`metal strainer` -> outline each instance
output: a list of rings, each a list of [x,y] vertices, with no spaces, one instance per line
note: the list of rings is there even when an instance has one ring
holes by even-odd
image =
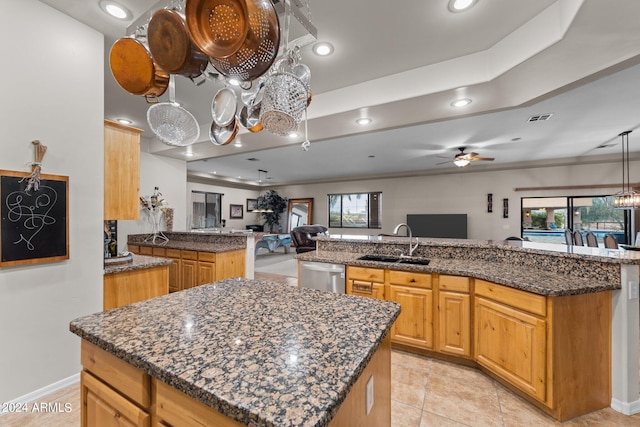
[[[280,42],[280,30],[278,16],[272,1],[247,0],[249,28],[244,42],[240,48],[229,56],[211,56],[210,63],[225,77],[237,79],[241,81],[250,81],[262,76],[272,65],[277,55]]]
[[[190,112],[175,103],[175,90],[174,75],[171,75],[169,84],[170,98],[170,102],[159,103],[151,106],[147,112],[147,120],[151,129],[163,143],[174,146],[186,146],[196,142],[200,134],[200,129],[196,119]]]
[[[265,83],[264,96],[261,104],[260,121],[266,130],[274,134],[284,136],[297,129],[302,117],[302,114],[307,106],[308,92],[307,86],[296,76],[290,73],[276,73],[269,77]]]

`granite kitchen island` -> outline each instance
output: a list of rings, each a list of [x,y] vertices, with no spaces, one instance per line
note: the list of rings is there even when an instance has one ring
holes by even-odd
[[[357,421],[368,426],[390,426],[390,346],[389,331],[401,308],[395,303],[297,288],[249,279],[229,279],[71,321],[70,330],[82,338],[82,426],[91,426],[95,420],[107,417],[124,417],[135,425],[143,425],[150,420],[153,424],[237,426],[352,426]],[[367,410],[367,388],[373,389],[372,409]]]

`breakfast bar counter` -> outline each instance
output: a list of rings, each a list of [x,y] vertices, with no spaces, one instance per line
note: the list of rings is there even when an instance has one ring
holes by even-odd
[[[137,404],[127,410],[113,409],[120,416],[129,414],[138,420],[145,417],[175,425],[187,425],[197,419],[203,425],[304,426],[352,425],[350,420],[367,420],[366,425],[390,425],[390,352],[389,331],[401,308],[396,303],[290,287],[268,282],[245,279],[228,279],[71,321],[70,330],[82,338],[82,373],[83,427],[103,407],[116,407],[120,393]],[[370,414],[365,405],[366,384],[375,373],[375,381],[371,380],[374,391],[373,407]],[[127,387],[118,386],[128,374]],[[90,402],[107,399],[99,405]],[[131,383],[143,383],[138,388]]]

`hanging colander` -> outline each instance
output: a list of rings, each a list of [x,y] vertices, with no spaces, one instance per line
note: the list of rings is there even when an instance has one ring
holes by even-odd
[[[260,121],[265,129],[274,134],[279,135],[286,135],[296,130],[301,121],[302,115],[307,105],[308,93],[307,86],[296,76],[290,73],[283,72],[274,74],[268,78],[265,84],[263,99],[261,104]]]
[[[174,146],[186,146],[196,142],[200,134],[200,129],[196,119],[190,112],[175,103],[175,90],[174,75],[171,75],[169,84],[170,102],[159,103],[151,106],[147,112],[147,120],[151,129],[163,143]]]

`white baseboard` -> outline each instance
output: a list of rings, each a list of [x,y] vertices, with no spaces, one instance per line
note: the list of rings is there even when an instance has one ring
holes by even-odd
[[[618,412],[619,412],[625,415],[632,415],[640,413],[640,399],[632,402],[622,402],[617,399],[613,398],[611,402],[611,408]]]
[[[80,379],[80,374],[78,373],[69,377],[43,387],[6,403],[6,406],[10,407],[14,405],[32,403],[41,400],[46,397],[72,385],[79,383]],[[0,417],[8,412],[2,412],[2,408],[0,408]]]

